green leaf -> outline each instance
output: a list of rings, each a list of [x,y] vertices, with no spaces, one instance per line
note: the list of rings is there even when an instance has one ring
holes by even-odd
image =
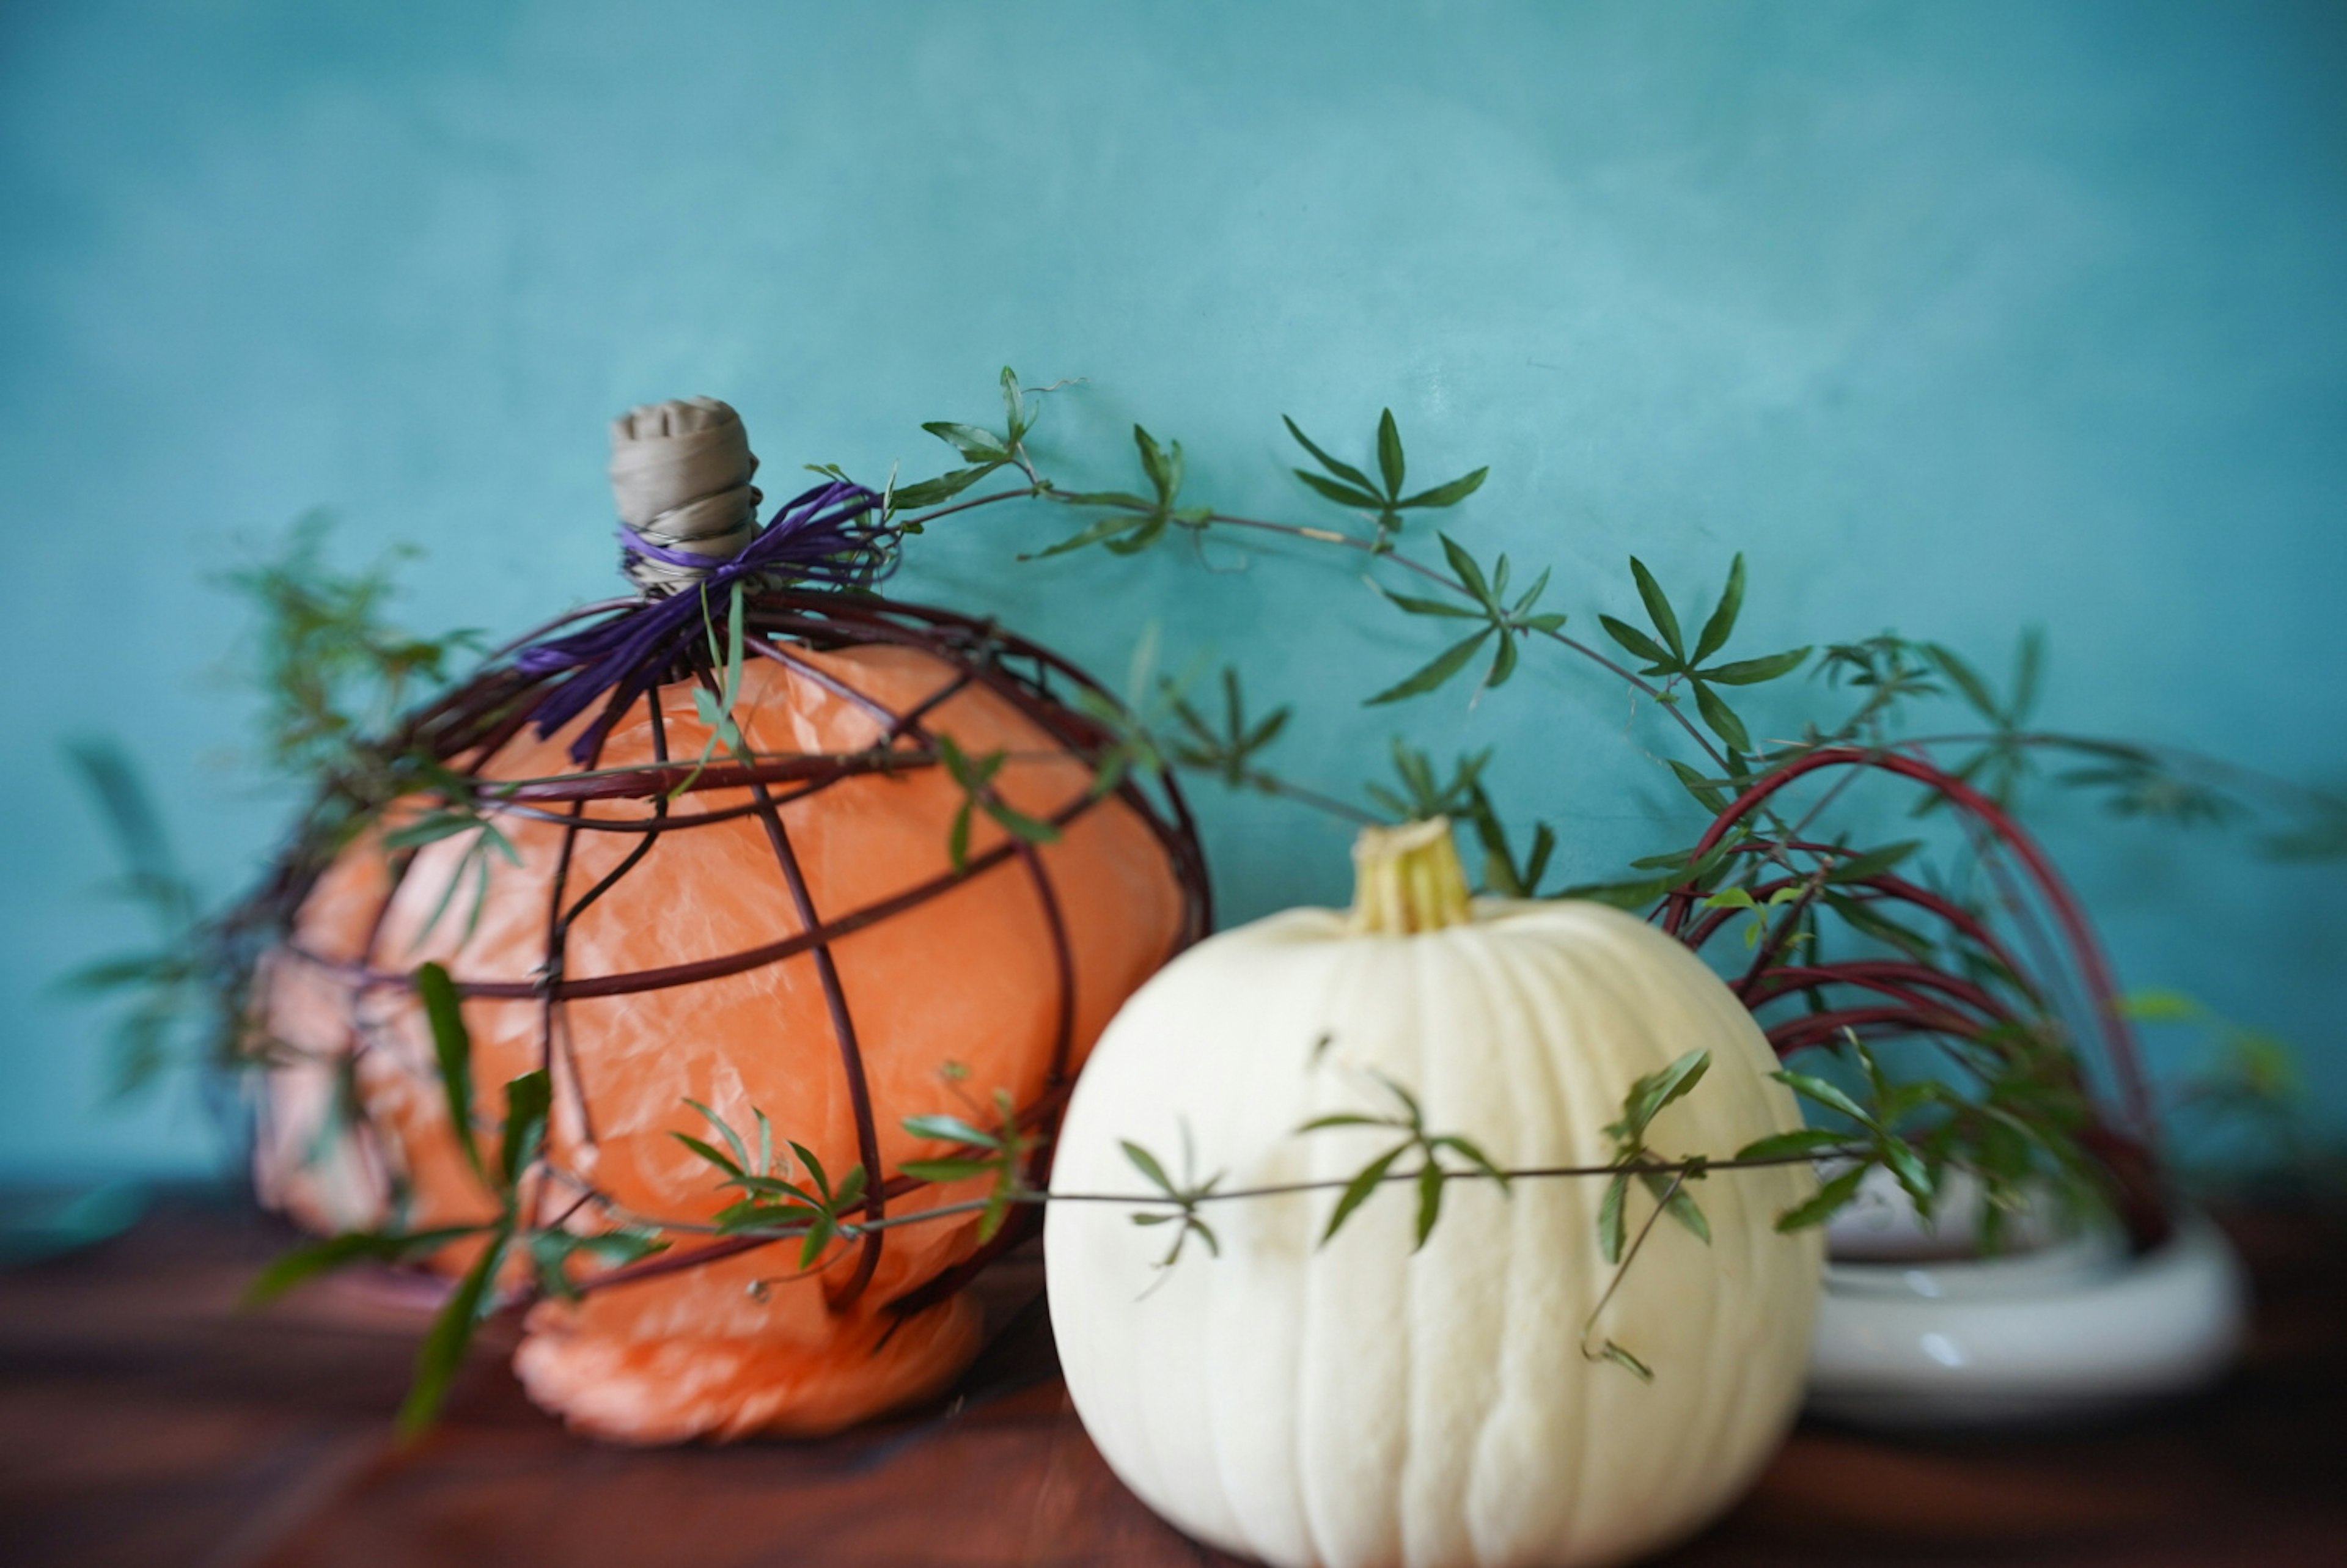
[[[1377,435],[1378,457],[1380,473],[1388,496],[1399,497],[1405,474],[1404,454],[1396,422],[1389,408],[1382,410]]]
[[[1543,877],[1557,842],[1556,835],[1551,826],[1544,822],[1536,824],[1532,845],[1521,881],[1522,897],[1534,897]]]
[[[1906,858],[1921,846],[1921,841],[1903,841],[1836,861],[1829,871],[1826,879],[1829,884],[1862,881],[1888,871]]]
[[[1078,550],[1139,527],[1139,520],[1129,517],[1112,516],[1102,518],[1076,533],[1042,549],[1032,559],[1043,559]]]
[[[1251,753],[1266,747],[1282,732],[1291,714],[1291,707],[1284,705],[1270,713],[1245,735],[1239,746],[1243,753]],[[1226,674],[1235,673],[1226,667]],[[1237,712],[1234,708],[1235,721]]]
[[[1513,633],[1503,630],[1499,632],[1500,641],[1497,653],[1483,683],[1487,689],[1496,689],[1506,682],[1517,668],[1518,653]]]
[[[1855,1196],[1867,1168],[1861,1164],[1829,1181],[1809,1200],[1781,1214],[1774,1225],[1778,1233],[1788,1234],[1823,1223]]]
[[[99,960],[72,970],[56,983],[61,990],[93,993],[142,985],[171,983],[183,978],[184,961],[179,953],[164,952],[125,956]]]
[[[2012,701],[2004,718],[2005,724],[2016,727],[2024,723],[2035,706],[2043,664],[2044,639],[2042,629],[2031,626],[2021,632],[2018,643]]]
[[[478,815],[467,810],[451,810],[432,812],[383,835],[380,842],[384,849],[394,851],[415,848],[481,828],[486,825]]]
[[[832,1190],[828,1177],[821,1162],[812,1150],[796,1141],[789,1141],[788,1145],[819,1193],[827,1203],[832,1197]]]
[[[741,1138],[730,1125],[712,1109],[699,1101],[687,1097],[682,1102],[695,1111],[722,1136],[733,1154],[737,1170],[746,1170],[751,1164],[749,1152]],[[762,1174],[769,1163],[762,1162],[759,1168]]]
[[[1133,1142],[1121,1140],[1119,1144],[1127,1158],[1146,1179],[1169,1194],[1178,1194],[1178,1190],[1154,1155],[1145,1148]]]
[[[1601,1255],[1607,1265],[1618,1264],[1622,1256],[1625,1241],[1624,1204],[1631,1175],[1624,1172],[1610,1180],[1601,1203],[1597,1221]]]
[[[1744,559],[1739,551],[1733,559],[1727,579],[1717,605],[1700,633],[1691,662],[1699,663],[1727,643],[1739,613],[1745,593],[1746,577]]]
[[[488,1243],[435,1318],[418,1351],[409,1390],[397,1417],[397,1430],[404,1440],[415,1438],[434,1421],[444,1404],[450,1383],[461,1365],[489,1297],[489,1289],[511,1236],[510,1220],[495,1227]]]
[[[1874,1115],[1839,1087],[1825,1080],[1790,1070],[1780,1070],[1771,1075],[1802,1097],[1850,1118],[1863,1127],[1878,1132],[1881,1130]]]
[[[1102,548],[1113,554],[1122,555],[1138,554],[1151,547],[1165,531],[1172,514],[1161,509],[1154,512],[1123,537],[1103,540]]]
[[[1719,738],[1736,751],[1747,753],[1752,750],[1749,735],[1740,720],[1703,680],[1690,681],[1698,711],[1706,723]]]
[[[922,429],[952,446],[966,461],[972,463],[999,463],[1009,460],[1010,453],[994,433],[974,425],[955,422],[937,421],[923,423]]]
[[[1619,1135],[1633,1142],[1642,1139],[1645,1131],[1661,1110],[1689,1093],[1702,1080],[1711,1063],[1710,1052],[1699,1047],[1680,1056],[1665,1068],[1636,1080],[1625,1097]]]
[[[2182,1022],[2198,1021],[2209,1016],[2207,1009],[2195,999],[2182,992],[2169,989],[2146,989],[2131,992],[2119,999],[2119,1009],[2126,1017],[2140,1022]]]
[[[692,1135],[671,1130],[670,1135],[705,1161],[738,1178],[746,1177],[749,1173],[726,1155],[705,1142]]]
[[[1673,655],[1683,664],[1686,661],[1686,652],[1676,615],[1656,580],[1638,559],[1632,556],[1630,563],[1638,591],[1654,625]]]
[[[1451,569],[1469,592],[1486,605],[1495,608],[1493,591],[1471,554],[1446,535],[1437,534]],[[1501,568],[1504,571],[1504,557]]]
[[[1367,476],[1358,469],[1336,459],[1311,441],[1289,417],[1283,415],[1282,419],[1291,436],[1327,471],[1366,494],[1374,491],[1374,487]]]
[[[1695,768],[1676,759],[1665,759],[1676,777],[1691,796],[1706,810],[1717,815],[1726,811],[1730,802],[1719,787]]]
[[[1144,427],[1135,424],[1133,433],[1143,469],[1155,489],[1161,508],[1171,502],[1180,490],[1184,470],[1184,458],[1181,442],[1174,441],[1162,447]]]
[[[1421,615],[1475,620],[1483,619],[1483,613],[1474,608],[1449,602],[1395,593],[1378,588],[1380,596],[1409,613]]]
[[[980,1245],[992,1240],[1008,1220],[1012,1196],[1008,1189],[999,1184],[989,1197],[980,1214],[977,1229],[977,1239]]]
[[[484,1225],[462,1225],[413,1233],[354,1232],[337,1235],[292,1249],[272,1261],[249,1285],[240,1303],[248,1308],[263,1306],[312,1278],[363,1261],[403,1263],[435,1252],[453,1242],[482,1232]]]
[[[1805,1128],[1800,1130],[1773,1134],[1747,1144],[1733,1156],[1737,1161],[1768,1160],[1799,1154],[1809,1154],[1824,1149],[1841,1147],[1850,1142],[1847,1137],[1824,1130]]]
[[[1553,569],[1543,569],[1528,589],[1519,598],[1509,612],[1511,619],[1520,619],[1542,594],[1553,574]],[[1505,559],[1503,555],[1502,559],[1503,567]]]
[[[1398,701],[1435,690],[1461,670],[1484,642],[1494,634],[1494,629],[1487,627],[1450,648],[1405,680],[1367,700],[1365,705],[1377,705]]]
[[[574,1302],[581,1298],[565,1266],[572,1256],[583,1255],[603,1268],[618,1268],[667,1250],[668,1244],[647,1232],[620,1230],[586,1237],[559,1230],[541,1230],[528,1236],[527,1246],[540,1292],[558,1299]]]
[[[993,471],[999,465],[990,463],[952,471],[937,477],[896,489],[891,498],[897,510],[913,510],[936,505],[951,498]]]
[[[908,1161],[898,1165],[899,1173],[923,1182],[944,1184],[960,1181],[995,1169],[994,1162],[971,1159],[947,1159],[931,1161]]]
[[[528,1166],[536,1159],[544,1141],[550,1107],[550,1077],[546,1069],[538,1069],[509,1081],[506,1086],[506,1117],[502,1132],[500,1167],[507,1188],[512,1188]]]
[[[1650,1173],[1642,1176],[1642,1182],[1669,1216],[1708,1246],[1713,1237],[1706,1218],[1683,1182],[1674,1190],[1672,1180],[1659,1173]]]
[[[906,1132],[917,1137],[989,1148],[999,1147],[999,1140],[961,1117],[949,1114],[930,1114],[900,1119],[900,1125]]]
[[[1060,829],[1052,823],[1024,815],[996,799],[989,798],[982,804],[987,815],[1021,842],[1031,845],[1054,843],[1060,836]]]
[[[1645,1363],[1628,1350],[1609,1338],[1605,1340],[1600,1353],[1601,1358],[1624,1368],[1644,1382],[1651,1384],[1654,1380],[1654,1373]]]
[[[669,1249],[669,1243],[650,1231],[621,1229],[587,1236],[571,1237],[571,1252],[589,1255],[603,1266],[610,1267],[622,1266]]]
[[[1796,670],[1812,650],[1805,646],[1777,654],[1715,666],[1699,671],[1703,680],[1720,684],[1737,686],[1756,684],[1777,679]]]
[[[472,1130],[470,1065],[471,1039],[462,1016],[460,999],[446,969],[436,963],[425,963],[415,971],[414,984],[425,1009],[434,1041],[436,1060],[453,1133],[468,1164],[486,1185],[490,1182]]]
[[[2003,714],[1987,683],[1973,667],[1952,650],[1936,642],[1923,644],[1926,655],[1952,682],[1968,705],[1993,723],[2002,723]]]
[[[1315,1117],[1301,1124],[1296,1131],[1300,1133],[1333,1128],[1358,1126],[1390,1127],[1401,1125],[1389,1118],[1372,1116],[1358,1112],[1342,1112]]]
[[[803,1238],[797,1263],[798,1269],[803,1273],[813,1267],[827,1245],[838,1234],[837,1223],[828,1212],[817,1211],[808,1222],[808,1227]]]
[[[1027,418],[1018,376],[1012,367],[1005,365],[999,373],[999,381],[1006,418],[1006,428],[1011,432],[1014,439],[1031,425]]]
[[[1936,1184],[1927,1165],[1911,1146],[1897,1137],[1885,1137],[1876,1143],[1877,1155],[1914,1202],[1920,1213],[1928,1214],[1931,1211]]]
[[[1874,912],[1866,903],[1829,891],[1823,895],[1824,902],[1860,934],[1898,948],[1922,961],[1928,961],[1933,951],[1933,944],[1922,933]]]
[[[1405,1142],[1387,1152],[1357,1173],[1343,1190],[1320,1239],[1320,1245],[1324,1246],[1332,1240],[1348,1219],[1378,1188],[1392,1165],[1411,1145]]]
[[[1598,619],[1609,636],[1635,657],[1644,660],[1656,668],[1653,672],[1674,672],[1682,666],[1669,652],[1643,632],[1614,618],[1601,613]]]
[[[1292,471],[1297,478],[1324,497],[1341,505],[1359,509],[1380,510],[1384,504],[1381,498],[1365,490],[1358,490],[1318,475],[1298,468]]]
[[[1446,1181],[1443,1172],[1430,1156],[1418,1172],[1416,1181],[1418,1198],[1413,1253],[1422,1248],[1439,1220]]]
[[[1496,1182],[1503,1193],[1512,1193],[1510,1176],[1486,1154],[1479,1145],[1463,1136],[1456,1134],[1446,1134],[1431,1140],[1430,1148],[1449,1148],[1456,1152],[1486,1175]]]
[[[1582,899],[1627,910],[1643,908],[1689,880],[1686,874],[1675,873],[1652,878],[1578,885],[1564,889],[1556,897],[1568,899]]]
[[[1396,502],[1395,509],[1441,508],[1454,506],[1480,489],[1491,471],[1486,466],[1460,477]]]

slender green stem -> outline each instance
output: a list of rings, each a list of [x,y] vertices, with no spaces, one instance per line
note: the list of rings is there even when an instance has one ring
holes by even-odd
[[[1532,1167],[1487,1172],[1477,1168],[1442,1169],[1441,1178],[1487,1181],[1546,1180],[1654,1174],[1684,1177],[1695,1168],[1716,1172],[1807,1164],[1820,1159],[1863,1156],[1865,1149],[1856,1145],[1756,1159],[1648,1161],[1597,1165]],[[1351,1184],[1351,1178],[1333,1178],[1207,1192],[1182,1198],[1163,1194],[1126,1194],[1022,1190],[1010,1195],[1011,1202],[1033,1206],[1057,1203],[1091,1203],[1148,1208],[1182,1208],[1196,1204],[1342,1190]],[[638,1214],[599,1193],[592,1194],[599,1206],[632,1227],[767,1241],[795,1239],[806,1235],[806,1225],[726,1228],[702,1222],[665,1219]],[[983,1212],[991,1200],[975,1199],[838,1226],[844,1235],[933,1222]],[[1379,1185],[1417,1180],[1419,1173],[1415,1169],[1385,1174]],[[565,1181],[579,1181],[566,1173]]]

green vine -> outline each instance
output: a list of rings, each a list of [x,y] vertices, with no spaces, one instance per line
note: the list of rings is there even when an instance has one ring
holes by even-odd
[[[1868,842],[1827,814],[1842,784],[1790,817],[1773,801],[1721,837],[1640,857],[1614,877],[1552,890],[1557,830],[1542,820],[1522,836],[1494,803],[1487,749],[1443,767],[1397,736],[1390,775],[1348,794],[1274,770],[1293,710],[1249,704],[1238,669],[1220,671],[1216,704],[1153,671],[1146,643],[1122,704],[1087,692],[1076,700],[1105,737],[1092,761],[1096,793],[1181,770],[1352,823],[1452,815],[1479,847],[1481,891],[1497,897],[1589,897],[1636,908],[1684,896],[1703,917],[1742,922],[1751,976],[1827,947],[1890,953],[1968,978],[2013,1018],[1963,1038],[1929,1030],[1935,1061],[1889,1070],[1853,1029],[1811,1042],[1816,1058],[1779,1075],[1822,1122],[1723,1156],[1659,1156],[1645,1141],[1655,1114],[1698,1084],[1708,1061],[1698,1051],[1631,1087],[1602,1167],[1501,1169],[1465,1132],[1432,1131],[1409,1089],[1380,1079],[1389,1108],[1324,1117],[1298,1131],[1386,1129],[1390,1145],[1343,1179],[1246,1190],[1196,1173],[1185,1149],[1180,1176],[1137,1143],[1123,1147],[1148,1192],[1048,1194],[1026,1184],[1035,1139],[999,1095],[989,1111],[908,1118],[905,1130],[951,1150],[900,1169],[921,1182],[988,1181],[985,1196],[876,1221],[863,1208],[873,1176],[859,1164],[835,1174],[758,1115],[749,1137],[699,1106],[716,1141],[679,1134],[734,1196],[708,1222],[631,1214],[544,1160],[545,1074],[513,1080],[494,1129],[476,1125],[468,1041],[444,973],[418,970],[452,1125],[497,1215],[477,1226],[339,1235],[288,1255],[255,1284],[257,1298],[354,1261],[415,1263],[461,1241],[480,1248],[426,1338],[404,1422],[412,1430],[435,1411],[477,1323],[501,1305],[595,1289],[605,1276],[689,1262],[667,1252],[675,1235],[795,1243],[804,1274],[875,1229],[971,1215],[989,1237],[1018,1204],[1081,1200],[1128,1204],[1138,1225],[1175,1226],[1163,1266],[1175,1265],[1190,1239],[1218,1254],[1210,1205],[1280,1193],[1333,1191],[1324,1242],[1387,1184],[1413,1185],[1420,1247],[1439,1223],[1449,1182],[1583,1178],[1607,1183],[1594,1245],[1619,1279],[1662,1216],[1708,1240],[1696,1189],[1723,1171],[1834,1160],[1818,1197],[1779,1217],[1785,1230],[1823,1224],[1880,1165],[1928,1213],[1951,1169],[1975,1175],[1988,1195],[1986,1240],[2045,1184],[2091,1203],[2098,1178],[2078,1143],[2088,1105],[2058,1008],[1976,932],[1999,917],[2027,919],[1976,838],[1936,853],[1923,841]],[[1133,427],[1135,488],[1074,488],[1044,473],[1029,446],[1049,394],[1003,370],[1000,429],[941,419],[922,425],[960,460],[936,477],[884,487],[881,523],[915,537],[950,516],[1014,503],[1073,509],[1079,526],[1026,559],[1145,552],[1170,539],[1221,538],[1352,555],[1404,627],[1440,622],[1460,633],[1363,702],[1389,709],[1446,691],[1482,658],[1474,701],[1504,688],[1531,651],[1564,653],[1657,712],[1680,745],[1659,763],[1706,819],[1720,817],[1764,771],[1836,746],[1898,756],[1961,752],[1948,774],[2009,809],[2039,780],[2096,794],[2113,814],[2197,825],[2260,822],[2262,852],[2296,859],[2347,856],[2347,799],[2188,752],[2034,729],[2045,661],[2042,639],[2024,635],[2003,690],[1952,649],[1891,632],[1727,659],[1748,590],[1740,552],[1694,635],[1653,571],[1633,556],[1626,574],[1645,625],[1596,613],[1609,650],[1573,637],[1543,569],[1521,586],[1508,555],[1480,558],[1448,528],[1431,530],[1439,561],[1399,548],[1412,528],[1475,497],[1488,467],[1412,491],[1402,435],[1390,409],[1376,420],[1368,466],[1349,464],[1283,418],[1313,466],[1291,470],[1311,501],[1347,514],[1333,524],[1245,517],[1189,498],[1184,445]],[[446,682],[470,633],[419,640],[386,623],[391,562],[341,575],[325,567],[317,522],[300,527],[284,558],[232,579],[260,608],[264,760],[318,786],[293,835],[320,862],[409,796],[436,803],[382,835],[394,856],[470,834],[426,930],[466,896],[477,920],[495,862],[518,859],[498,820],[522,780],[487,784],[451,773],[400,717]],[[180,870],[126,758],[95,742],[72,755],[118,841],[155,946],[83,968],[77,988],[125,998],[116,1046],[122,1080],[145,1082],[175,1059],[268,1065],[285,1049],[253,1036],[243,996],[253,961],[292,917],[286,891],[211,909]],[[670,794],[690,787],[723,751],[757,761],[737,723],[744,619],[739,586],[723,609],[705,603],[710,676],[694,698],[709,743]],[[961,793],[947,850],[962,873],[979,815],[1030,845],[1057,831],[1004,804],[992,788],[1009,753],[969,754],[941,735],[929,753],[885,761],[940,766]],[[1788,682],[1806,669],[1816,710],[1787,741],[1759,741],[1727,693]],[[1890,915],[1868,889],[1921,862],[1923,885],[1967,921],[1934,937]],[[1985,728],[1918,734],[1914,714],[1952,702]],[[1610,1340],[1593,1348],[1583,1351],[1649,1378],[1652,1370]],[[557,1186],[572,1194],[558,1215],[540,1217]],[[1633,1191],[1652,1207],[1632,1229]],[[528,1283],[500,1286],[510,1259]]]

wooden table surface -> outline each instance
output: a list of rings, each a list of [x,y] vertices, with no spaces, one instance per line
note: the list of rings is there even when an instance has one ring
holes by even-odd
[[[375,1287],[329,1282],[261,1315],[232,1306],[251,1268],[287,1240],[275,1224],[227,1205],[183,1197],[164,1201],[131,1233],[82,1254],[0,1273],[0,1560],[11,1564],[167,1564],[179,1568],[466,1565],[952,1568],[1020,1564],[1147,1565],[1229,1563],[1158,1522],[1114,1480],[1077,1423],[1052,1360],[1032,1264],[999,1270],[990,1302],[1007,1327],[953,1402],[840,1439],[642,1452],[571,1438],[525,1401],[497,1353],[477,1351],[438,1430],[405,1450],[389,1434],[421,1317]],[[2347,1565],[2347,1237],[2328,1223],[2260,1214],[2231,1222],[2260,1282],[2257,1340],[2244,1366],[2215,1393],[2097,1430],[2032,1436],[1896,1441],[1805,1424],[1738,1510],[1665,1562],[1674,1564],[2044,1563],[2140,1568],[2190,1563]]]

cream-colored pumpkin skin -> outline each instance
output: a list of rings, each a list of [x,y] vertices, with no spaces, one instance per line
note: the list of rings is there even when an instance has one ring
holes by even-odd
[[[1774,1216],[1815,1191],[1807,1165],[1716,1173],[1696,1189],[1713,1232],[1709,1247],[1667,1218],[1656,1226],[1589,1340],[1614,1338],[1654,1368],[1653,1384],[1582,1354],[1582,1327],[1613,1274],[1596,1251],[1603,1180],[1452,1181],[1433,1237],[1412,1255],[1413,1188],[1387,1185],[1319,1249],[1333,1192],[1208,1204],[1220,1257],[1193,1240],[1170,1273],[1156,1269],[1174,1226],[1137,1226],[1112,1204],[1052,1204],[1045,1235],[1051,1311],[1070,1390],[1087,1429],[1116,1472],[1153,1508],[1199,1539],[1280,1565],[1555,1568],[1624,1561],[1689,1533],[1741,1493],[1780,1440],[1799,1399],[1822,1258],[1817,1232],[1777,1235]],[[1335,911],[1295,910],[1209,939],[1154,977],[1113,1020],[1080,1080],[1061,1132],[1052,1184],[1059,1192],[1144,1192],[1119,1142],[1143,1143],[1178,1175],[1186,1125],[1198,1171],[1234,1187],[1346,1177],[1394,1141],[1379,1131],[1295,1132],[1311,1116],[1391,1107],[1371,1069],[1419,1095],[1433,1130],[1470,1136],[1504,1167],[1598,1164],[1631,1081],[1701,1046],[1714,1058],[1705,1081],[1656,1118],[1647,1136],[1659,1153],[1723,1155],[1800,1121],[1761,1032],[1726,987],[1677,943],[1626,915],[1594,904],[1478,902],[1473,923],[1412,936],[1360,936]],[[1633,1233],[1653,1206],[1635,1186],[1628,1207]]]

